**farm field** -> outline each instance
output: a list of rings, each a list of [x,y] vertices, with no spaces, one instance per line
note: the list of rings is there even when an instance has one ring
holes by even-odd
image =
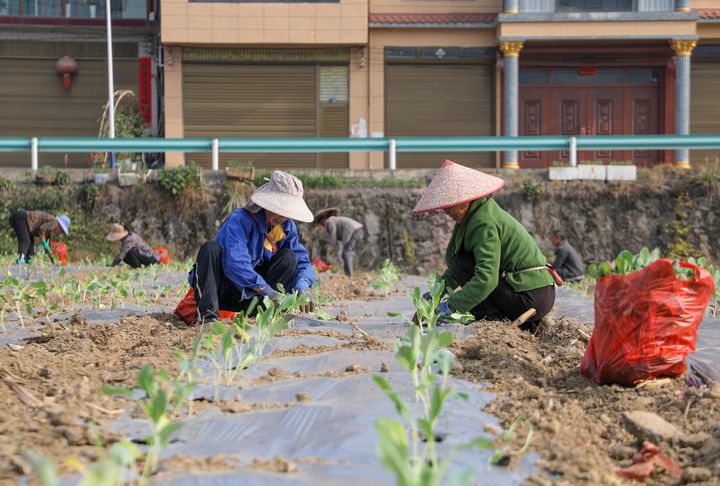
[[[646,433],[628,425],[624,412],[643,411],[659,414],[682,433],[667,440],[665,454],[682,472],[658,468],[646,484],[717,483],[720,472],[720,429],[717,417],[719,389],[689,387],[682,378],[639,387],[597,386],[579,374],[578,367],[592,330],[592,302],[571,290],[560,289],[552,323],[533,335],[497,321],[415,328],[408,322],[417,308],[409,294],[415,289],[428,290],[428,279],[411,275],[371,288],[382,276],[366,273],[352,278],[322,273],[319,291],[320,309],[312,314],[298,314],[291,307],[259,315],[253,320],[238,319],[189,328],[171,312],[187,291],[184,266],[156,267],[135,271],[89,265],[60,270],[56,267],[4,265],[0,317],[0,371],[4,389],[0,396],[0,483],[40,484],[36,468],[51,465],[67,485],[96,474],[117,475],[128,482],[160,484],[396,484],[396,473],[404,467],[419,469],[418,461],[404,465],[391,461],[398,439],[377,432],[376,421],[411,432],[410,452],[446,474],[440,485],[464,474],[473,473],[471,484],[630,484],[613,470],[630,464]],[[706,319],[691,367],[706,375],[714,372],[718,320]],[[430,428],[436,440],[427,440],[423,423],[405,419],[431,413],[434,390],[447,393]],[[399,357],[416,342],[434,350],[409,368]]]

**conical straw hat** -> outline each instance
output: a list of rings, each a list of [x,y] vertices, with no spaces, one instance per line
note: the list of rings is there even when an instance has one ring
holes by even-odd
[[[499,178],[465,166],[446,160],[433,178],[413,210],[413,213],[421,213],[439,210],[474,200],[488,195],[497,191],[503,187],[505,182]]]

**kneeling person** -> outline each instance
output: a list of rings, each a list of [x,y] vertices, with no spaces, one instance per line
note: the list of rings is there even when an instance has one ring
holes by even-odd
[[[190,284],[194,288],[200,323],[219,318],[219,309],[238,312],[247,310],[253,297],[277,299],[280,285],[288,292],[296,291],[310,298],[310,302],[304,310],[313,310],[314,298],[310,289],[315,281],[315,274],[306,249],[299,241],[297,228],[294,221],[313,222],[313,215],[304,202],[302,182],[290,174],[280,171],[274,171],[270,180],[255,191],[245,207],[234,211],[223,224],[214,240],[204,243],[199,250],[196,262],[190,276]]]
[[[109,241],[121,241],[121,248],[111,264],[111,266],[116,266],[122,263],[126,264],[133,268],[138,268],[156,264],[158,260],[153,249],[137,234],[127,230],[123,225],[115,223],[111,226],[111,230],[105,238]]]
[[[544,256],[533,238],[518,221],[500,207],[489,195],[503,187],[504,180],[446,160],[413,210],[416,214],[441,209],[456,222],[445,256],[447,268],[442,277],[448,289],[462,288],[440,303],[440,317],[444,319],[454,312],[470,312],[477,318],[515,320],[532,307],[537,312],[522,328],[534,329],[554,305],[555,295],[554,281]]]

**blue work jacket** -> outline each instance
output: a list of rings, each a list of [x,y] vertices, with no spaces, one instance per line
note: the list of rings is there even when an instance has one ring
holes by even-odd
[[[234,211],[221,227],[215,239],[222,249],[222,265],[224,274],[242,293],[243,300],[262,293],[253,289],[269,286],[255,270],[258,265],[271,259],[274,253],[265,246],[267,226],[265,216],[265,211],[261,210],[254,214],[243,207]],[[277,250],[285,248],[292,250],[297,259],[298,267],[292,281],[286,291],[303,290],[311,287],[315,281],[315,273],[306,249],[299,241],[296,223],[289,219],[281,225],[285,237],[276,242]]]

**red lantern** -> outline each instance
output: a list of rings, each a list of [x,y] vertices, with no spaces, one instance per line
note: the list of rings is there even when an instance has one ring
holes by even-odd
[[[78,71],[78,65],[77,61],[73,58],[66,55],[56,61],[56,70],[59,74],[63,76],[63,83],[66,90],[71,88],[71,76]]]

